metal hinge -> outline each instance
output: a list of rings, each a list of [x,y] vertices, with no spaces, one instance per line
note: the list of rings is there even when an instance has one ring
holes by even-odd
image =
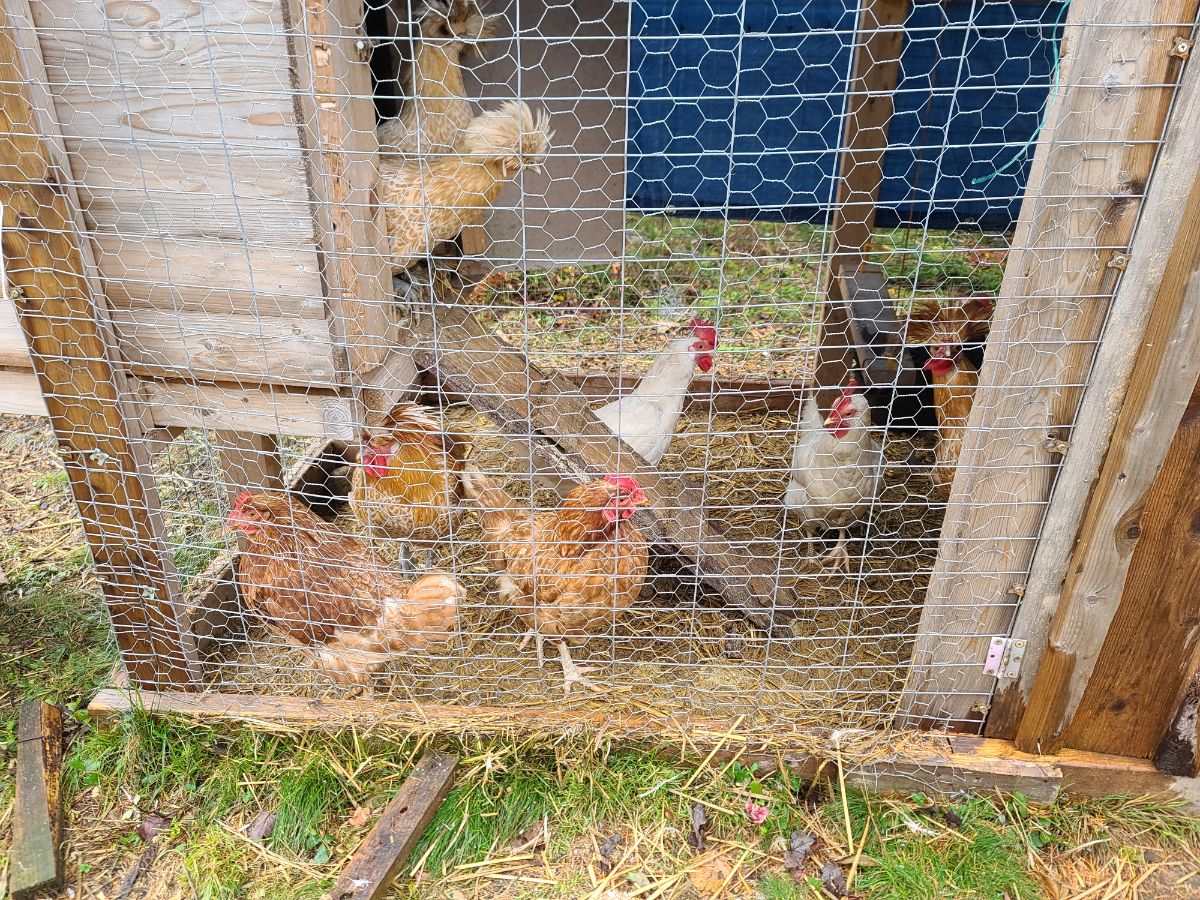
[[[1020,639],[994,637],[991,642],[983,670],[985,674],[989,674],[998,679],[1012,679],[1018,677],[1026,646],[1026,640]]]

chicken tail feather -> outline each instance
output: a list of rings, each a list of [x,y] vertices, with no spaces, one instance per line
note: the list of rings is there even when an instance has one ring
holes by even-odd
[[[521,168],[542,165],[554,134],[549,128],[549,115],[544,109],[535,116],[529,105],[521,101],[509,101],[474,118],[462,133],[460,149],[467,154],[503,163],[509,175]]]
[[[472,466],[467,466],[460,477],[465,494],[481,511],[481,523],[486,534],[491,535],[505,531],[511,524],[513,519],[510,511],[514,505],[512,497],[493,479]]]

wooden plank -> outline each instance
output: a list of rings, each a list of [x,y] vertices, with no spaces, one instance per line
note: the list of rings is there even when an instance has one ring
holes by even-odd
[[[1034,745],[1061,746],[1148,758],[1155,752],[1200,661],[1200,534],[1194,524],[1200,521],[1200,391],[1196,391],[1200,327],[1193,327],[1186,341],[1175,346],[1188,360],[1185,373],[1169,363],[1158,373],[1160,389],[1145,393],[1135,375],[1110,452],[1090,504],[1051,625],[1048,645],[1017,732],[1016,742],[1027,749]],[[1200,326],[1200,277],[1196,275],[1190,317]],[[1173,441],[1165,431],[1178,420],[1180,402],[1188,404]],[[1148,337],[1142,359],[1153,360],[1156,337]],[[1190,402],[1173,395],[1191,378]],[[1161,447],[1169,443],[1164,460]]]
[[[389,894],[389,888],[452,787],[458,763],[457,757],[435,750],[427,750],[408,776],[396,796],[391,800],[372,829],[356,850],[332,889],[330,896],[333,900],[377,900]]]
[[[118,308],[111,311],[112,322],[119,336],[119,348],[134,373],[141,376],[212,380],[221,379],[253,384],[266,383],[333,388],[340,383],[338,349],[324,320],[290,319],[250,315],[211,316],[205,313],[139,311]]]
[[[1189,683],[1172,721],[1154,751],[1153,760],[1156,768],[1166,774],[1193,778],[1200,774],[1200,672]]]
[[[1081,402],[1071,448],[1059,472],[1051,504],[1042,527],[1043,536],[1034,555],[1022,605],[1012,631],[1026,642],[1026,655],[1018,680],[1000,683],[988,726],[989,735],[1012,738],[1028,701],[1077,536],[1083,541],[1097,540],[1079,531],[1107,454],[1115,461],[1110,445],[1125,440],[1118,416],[1133,414],[1127,405],[1139,397],[1134,366],[1141,365],[1141,377],[1150,377],[1144,363],[1169,359],[1163,353],[1168,341],[1187,356],[1187,338],[1171,334],[1171,329],[1182,322],[1180,312],[1186,277],[1200,264],[1200,156],[1191,127],[1200,113],[1200,77],[1191,69],[1181,88],[1131,249],[1129,267],[1115,296],[1088,388]],[[1159,459],[1171,440],[1171,423],[1179,420],[1158,419],[1152,427],[1159,429],[1147,460]],[[1176,412],[1187,404],[1187,371],[1195,383],[1197,367],[1189,362],[1179,374],[1184,394],[1175,398]],[[1143,740],[1143,752],[1119,751],[1128,755],[1148,755],[1158,734]],[[1105,619],[1088,612],[1089,620],[1099,626]],[[1135,489],[1131,483],[1123,483],[1129,490],[1147,490],[1150,481]],[[1183,316],[1195,319],[1196,313],[1185,311]],[[1094,747],[1111,753],[1112,747]]]
[[[33,366],[23,332],[20,325],[12,299],[0,292],[0,367],[8,367],[32,370]]]
[[[850,749],[853,735],[845,732],[833,738],[827,729],[808,730],[784,725],[771,727],[766,740],[739,729],[734,722],[689,717],[686,721],[661,716],[616,714],[609,710],[537,706],[503,707],[457,706],[368,699],[344,700],[162,691],[143,691],[132,695],[128,690],[108,689],[98,692],[87,709],[98,723],[120,716],[135,708],[157,715],[183,715],[203,721],[271,722],[307,730],[338,731],[357,726],[394,729],[429,728],[432,722],[459,723],[469,712],[473,730],[480,735],[561,732],[601,731],[610,739],[647,742],[666,754],[665,740],[684,748],[687,760],[731,748],[742,760],[783,761],[789,768],[804,773],[833,770],[838,758],[837,740]],[[856,763],[852,749],[842,751],[847,783],[885,793],[908,795],[915,789],[951,792],[962,790],[1020,792],[1039,802],[1052,802],[1058,794],[1062,778],[1059,757],[1037,757],[1016,752],[1008,742],[993,741],[980,748],[934,735],[908,736],[897,745],[906,748],[869,763]],[[1129,767],[1138,773],[1146,761],[1128,760]],[[1109,764],[1108,773],[1121,769]]]
[[[861,263],[874,226],[876,203],[883,176],[883,164],[904,36],[903,25],[910,9],[910,0],[865,0],[860,4],[839,161],[837,191],[833,213],[824,307],[815,374],[820,408],[827,411],[838,398],[837,387],[844,385],[854,364],[853,341],[845,305],[847,298],[837,276],[845,266],[855,271]]]
[[[704,517],[701,492],[676,477],[658,472],[612,434],[565,378],[555,373],[541,373],[521,352],[485,331],[469,310],[459,303],[440,303],[408,327],[405,342],[422,368],[433,370],[450,391],[467,397],[474,408],[490,416],[504,432],[532,442],[558,472],[579,481],[618,472],[635,475],[653,505],[644,510],[640,526],[651,541],[675,556],[723,597],[726,606],[751,618],[766,628],[791,605],[791,592],[780,584],[773,561],[754,557],[734,546]]]
[[[291,0],[283,6],[288,17],[289,49],[295,65],[297,106],[309,177],[313,189],[324,278],[334,332],[345,342],[354,385],[383,365],[393,347],[394,324],[391,312],[391,266],[387,261],[387,235],[374,192],[378,176],[378,148],[370,71],[357,49],[362,43],[363,0]],[[409,379],[416,379],[414,365],[408,369]]]
[[[147,380],[140,383],[140,394],[146,404],[154,427],[193,427],[248,432],[257,434],[356,439],[354,406],[350,400],[335,393],[318,391],[292,392],[268,386],[249,388],[228,384],[185,383]]]
[[[991,328],[985,358],[914,649],[913,670],[900,709],[907,724],[972,726],[984,715],[995,681],[981,670],[991,637],[1008,633],[1017,599],[1010,590],[1025,582],[1060,459],[1047,447],[1047,435],[1072,424],[1120,271],[1108,266],[1117,249],[1129,246],[1181,63],[1170,55],[1178,22],[1195,20],[1197,0],[1111,5],[1098,0],[1079,0],[1069,7],[1062,44],[1062,87],[1041,134]]]
[[[38,378],[33,371],[14,371],[0,370],[0,413],[48,417],[49,415]]]
[[[3,254],[7,264],[7,287],[12,291],[78,507],[118,643],[135,684],[193,685],[199,676],[194,649],[178,604],[178,583],[162,525],[156,488],[143,441],[141,411],[133,402],[114,345],[102,294],[88,277],[92,267],[89,245],[75,236],[82,233],[70,181],[68,163],[55,123],[32,103],[30,84],[46,83],[26,0],[9,0],[0,20],[0,79],[10,87],[0,95],[0,201],[3,205]]]
[[[63,818],[60,789],[61,783],[63,747],[62,716],[58,708],[40,701],[29,700],[21,704],[18,722],[15,781],[15,798],[12,810],[12,843],[9,861],[10,870],[9,893],[12,900],[26,900],[53,891],[61,885],[63,874],[62,846]]]

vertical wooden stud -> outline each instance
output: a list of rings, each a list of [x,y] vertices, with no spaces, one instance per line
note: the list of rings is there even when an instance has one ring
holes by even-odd
[[[62,716],[58,708],[39,701],[26,701],[21,706],[18,723],[15,781],[15,801],[12,809],[13,827],[11,855],[9,860],[10,876],[9,894],[14,900],[30,900],[53,891],[62,881],[62,839],[63,824],[60,788],[62,765]]]

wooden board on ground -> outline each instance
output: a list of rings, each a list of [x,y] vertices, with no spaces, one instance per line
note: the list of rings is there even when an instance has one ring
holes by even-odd
[[[376,900],[388,894],[390,886],[450,790],[458,762],[457,757],[435,750],[429,750],[423,755],[369,833],[356,850],[331,891],[331,900]]]
[[[1197,0],[1112,4],[1097,0],[1078,0],[1069,6],[1062,45],[1062,87],[1038,140],[1028,184],[991,327],[983,365],[914,648],[913,669],[900,708],[905,724],[970,728],[985,715],[996,683],[983,666],[992,637],[1007,635],[1035,551],[1060,462],[1058,444],[1046,441],[1073,423],[1121,272],[1113,258],[1130,245],[1182,62],[1172,54],[1180,21],[1195,21]],[[1161,246],[1141,255],[1157,266]]]
[[[62,716],[58,708],[40,701],[25,701],[20,708],[17,736],[15,783],[15,798],[12,810],[12,846],[9,861],[10,876],[9,893],[12,900],[25,900],[51,892],[61,884],[63,822],[60,789],[62,769]]]
[[[94,264],[79,209],[61,136],[42,101],[46,75],[26,0],[10,0],[0,8],[0,79],[9,87],[0,94],[0,118],[7,124],[0,138],[0,202],[4,207],[3,244],[8,289],[13,296],[96,567],[117,642],[133,679],[141,685],[194,685],[199,672],[187,622],[178,604],[179,586],[161,518],[158,497],[143,437],[144,409],[133,403],[99,283],[90,277]]]
[[[790,591],[780,585],[774,563],[733,545],[702,515],[701,493],[678,478],[660,473],[623,443],[597,418],[584,399],[561,374],[540,372],[522,352],[487,332],[465,306],[454,302],[437,304],[409,325],[405,342],[422,368],[436,371],[440,381],[452,392],[468,398],[474,408],[492,418],[506,434],[532,443],[561,474],[579,481],[619,472],[636,476],[653,505],[642,514],[647,521],[638,523],[650,539],[695,572],[723,597],[727,607],[750,617],[759,627],[770,627],[791,603]]]

